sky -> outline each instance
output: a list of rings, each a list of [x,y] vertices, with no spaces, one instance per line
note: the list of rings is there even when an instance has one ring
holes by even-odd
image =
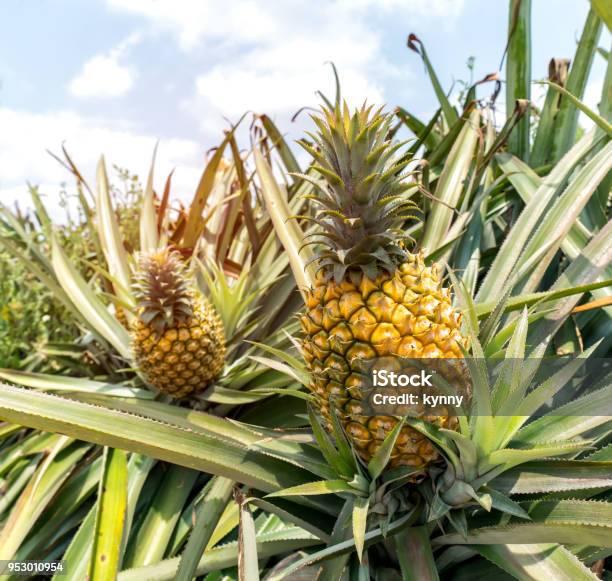
[[[62,182],[70,182],[70,176],[45,150],[58,152],[64,143],[87,178],[93,182],[97,160],[104,153],[107,163],[122,166],[145,179],[155,141],[160,140],[156,169],[158,190],[168,172],[176,167],[173,183],[176,194],[187,200],[195,190],[207,151],[221,141],[224,130],[247,110],[270,115],[290,141],[297,138],[309,122],[304,114],[294,123],[290,120],[301,107],[318,105],[317,90],[334,94],[330,60],[338,67],[345,97],[354,106],[364,101],[402,107],[425,119],[437,109],[436,100],[419,56],[406,48],[406,35],[416,33],[424,43],[446,91],[458,80],[477,79],[498,70],[506,41],[507,0],[81,0],[3,0],[0,27],[0,204],[27,203],[27,182],[38,185],[52,210],[56,207]],[[533,77],[545,78],[550,57],[572,57],[589,7],[588,0],[532,0]],[[596,107],[603,84],[606,63],[597,55],[584,100]],[[599,45],[610,48],[610,35],[605,31]],[[466,64],[470,56],[476,57],[472,74]]]

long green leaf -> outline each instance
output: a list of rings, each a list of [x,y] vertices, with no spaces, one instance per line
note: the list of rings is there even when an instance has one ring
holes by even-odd
[[[291,149],[287,144],[281,133],[273,122],[266,114],[258,116],[280,157],[283,162],[285,169],[289,175],[296,173],[300,173],[301,169]]]
[[[145,566],[157,562],[163,558],[173,531],[180,516],[182,509],[198,475],[196,471],[180,466],[170,466],[167,471],[142,524],[138,530],[138,535],[134,539],[134,543],[126,558],[126,565],[130,567]]]
[[[490,498],[492,508],[522,519],[530,520],[530,516],[521,505],[502,493],[489,487],[485,487],[484,489]]]
[[[439,577],[432,551],[431,544],[427,527],[421,526],[407,528],[393,537],[394,545],[398,558],[402,574],[402,581],[438,581]]]
[[[227,132],[225,138],[215,151],[204,170],[190,206],[186,223],[181,243],[182,247],[189,248],[193,248],[196,244],[201,234],[203,226],[203,220],[202,215],[216,180],[220,163],[227,145],[236,128],[237,125]]]
[[[570,93],[578,99],[582,98],[587,83],[601,30],[602,21],[592,8],[588,14],[576,52],[570,70],[565,88]],[[569,98],[565,97],[561,101],[559,111],[555,123],[553,147],[554,160],[560,159],[570,148],[575,139],[578,121],[578,110]]]
[[[194,526],[184,551],[180,558],[180,562],[176,576],[176,581],[191,581],[195,575],[196,569],[222,513],[230,498],[234,483],[228,479],[214,476],[212,484],[196,510]]]
[[[574,297],[581,294],[599,289],[608,288],[612,286],[612,279],[608,279],[586,284],[578,284],[575,286],[571,286],[568,279],[563,277],[556,286],[555,290],[533,293],[529,293],[508,299],[505,305],[505,311],[507,312],[519,310],[526,306],[538,304],[542,306],[542,311],[547,312],[551,307],[546,303],[555,302],[567,297]],[[484,318],[494,311],[496,303],[491,302],[475,304],[476,313],[479,319]],[[580,272],[580,267],[584,265],[586,261],[578,261],[575,269],[577,274]],[[597,278],[589,271],[581,273],[587,278],[591,276]],[[564,288],[560,288],[563,282],[569,285]],[[603,236],[601,242],[606,241]],[[511,336],[512,331],[510,328],[509,332]],[[530,322],[533,317],[530,316]]]
[[[353,537],[347,540],[339,542],[304,557],[290,566],[279,574],[272,577],[267,581],[279,581],[287,578],[297,571],[311,564],[330,559],[352,552],[355,548],[355,543]],[[381,528],[374,529],[367,532],[364,538],[364,546],[367,547],[381,540],[381,539],[395,534],[412,524],[416,518],[416,512],[412,511],[391,523],[388,527],[384,536]]]
[[[152,458],[138,454],[131,454],[128,465],[128,476],[127,499],[125,530],[121,551],[124,556],[128,540],[130,535],[139,498],[143,488],[151,470],[157,461]]]
[[[513,107],[515,102],[521,99],[530,100],[531,76],[531,0],[509,0],[509,25],[506,68],[506,106],[508,110]],[[530,123],[529,115],[525,115],[517,124],[508,139],[508,150],[524,160],[528,159],[529,155]]]
[[[330,537],[329,533],[320,527],[324,524],[320,518],[320,514],[312,515],[308,508],[304,508],[294,503],[281,501],[271,501],[257,497],[250,497],[249,502],[254,505],[269,513],[277,515],[284,522],[293,524],[309,532],[326,543],[330,542]]]
[[[259,535],[257,543],[257,553],[259,558],[263,559],[320,544],[320,540],[296,527]],[[196,572],[197,576],[214,571],[218,571],[237,565],[239,551],[237,542],[232,542],[206,551],[200,560]],[[118,577],[118,581],[174,581],[180,559],[174,558],[146,567],[123,571]]]
[[[541,406],[554,397],[554,396],[577,372],[584,364],[586,359],[593,353],[595,346],[593,346],[564,366],[541,384],[527,394],[514,413],[520,416],[524,415],[529,416],[534,415]]]
[[[532,504],[522,503],[528,510],[529,515],[533,520],[528,523],[523,522],[481,527],[471,530],[465,537],[456,533],[447,534],[435,539],[434,543],[439,545],[460,544],[488,545],[493,544],[569,543],[591,544],[595,546],[608,547],[612,545],[612,503],[583,500],[561,500],[559,501],[539,501]]]
[[[57,574],[53,577],[53,581],[81,581],[86,578],[89,573],[89,567],[90,563],[97,510],[97,506],[95,504],[87,514],[70,543],[63,556],[65,571]]]
[[[112,204],[105,164],[104,157],[100,158],[97,170],[97,193],[96,204],[98,211],[98,231],[110,275],[117,283],[115,290],[119,298],[128,305],[133,304],[133,298],[129,290],[131,285],[131,276],[127,257],[116,216]]]
[[[335,448],[323,427],[318,416],[312,406],[309,406],[309,417],[314,436],[321,452],[327,462],[334,470],[337,474],[349,478],[355,473],[355,467],[346,461],[340,452]]]
[[[45,391],[58,392],[82,392],[121,397],[135,397],[141,399],[153,399],[156,395],[148,390],[141,389],[101,382],[79,377],[70,377],[58,375],[38,373],[0,368],[0,378],[13,383]]]
[[[420,55],[426,68],[444,115],[446,121],[447,127],[451,127],[458,119],[457,113],[450,103],[441,85],[427,54],[424,46],[420,39],[414,34],[410,34],[408,38],[408,47],[415,52]]]
[[[529,166],[515,157],[507,153],[501,153],[496,156],[496,160],[500,167],[506,174],[509,180],[523,200],[525,204],[529,203],[533,197],[542,180]],[[576,220],[572,226],[566,238],[562,240],[561,247],[566,255],[573,260],[586,245],[591,234],[587,228],[582,224],[580,220]]]
[[[598,426],[609,422],[612,415],[612,385],[574,400],[532,422],[520,430],[513,441],[519,444],[527,444],[539,442],[548,442],[566,440],[580,436],[589,430]]]
[[[525,283],[521,285],[521,290],[528,292],[536,289],[563,239],[567,235],[591,196],[612,168],[612,141],[589,161],[574,178],[555,202],[553,206],[547,210],[545,218],[525,247],[521,260],[525,260],[536,254],[537,250],[553,239],[557,240],[546,252],[545,256],[540,259]],[[554,232],[554,238],[550,235]]]
[[[578,257],[574,259],[552,286],[550,291],[555,292],[561,288],[578,287],[582,285],[589,284],[600,277],[604,269],[609,267],[612,262],[612,220],[594,236]],[[580,298],[579,294],[575,294],[555,303],[556,309],[552,312],[546,313],[543,318],[530,328],[528,341],[531,345],[533,350],[539,346],[547,343],[549,339],[561,326],[576,305]],[[542,306],[537,310],[544,311],[546,307]]]
[[[205,439],[209,438],[248,450],[262,453],[291,463],[295,466],[322,477],[332,477],[333,472],[321,456],[318,451],[311,447],[280,436],[279,432],[253,426],[247,426],[212,415],[158,402],[146,402],[116,398],[103,400],[97,396],[80,396],[84,401],[104,406],[107,410],[111,409],[131,414],[142,415],[151,420],[173,425],[200,435]],[[312,480],[306,477],[303,481]]]
[[[310,256],[308,247],[302,248],[304,236],[296,220],[291,217],[286,196],[282,188],[274,176],[271,168],[257,147],[254,151],[255,164],[261,184],[262,194],[276,232],[288,255],[290,264],[298,287],[303,294],[303,289],[312,287],[314,278],[306,265]]]
[[[490,301],[497,302],[503,294],[504,287],[513,270],[518,259],[531,235],[540,224],[545,211],[561,184],[565,183],[576,165],[585,157],[598,140],[595,132],[591,131],[580,140],[563,158],[543,181],[534,194],[532,201],[526,205],[510,232],[506,237],[476,295],[476,302]],[[548,224],[549,235],[554,236],[554,224]]]
[[[135,415],[32,391],[0,385],[0,418],[47,431],[58,431],[86,441],[137,452],[163,460],[226,477],[264,491],[269,492],[308,481],[309,473],[285,462],[261,455],[215,436],[208,435]],[[229,422],[222,420],[228,433],[241,431]]]
[[[396,114],[401,121],[411,130],[418,139],[417,144],[420,143],[424,144],[427,149],[432,150],[440,143],[441,139],[433,127],[438,117],[438,114],[432,117],[433,125],[431,121],[426,125],[424,124],[413,115],[401,107],[396,107]]]
[[[544,81],[541,83],[547,85],[552,89],[564,96],[567,99],[578,109],[586,115],[598,126],[605,132],[608,137],[612,137],[612,124],[607,121],[607,120],[596,113],[566,89],[550,81]]]
[[[593,8],[606,25],[608,30],[612,30],[612,7],[610,3],[605,0],[591,0],[591,4]]]
[[[352,516],[352,524],[353,536],[358,557],[361,563],[363,560],[363,556],[365,536],[367,529],[367,521],[369,505],[369,497],[356,497],[354,501]]]
[[[80,460],[88,450],[89,446],[82,444],[70,444],[71,440],[65,436],[58,439],[49,454],[40,465],[34,477],[30,481],[17,502],[12,509],[8,519],[4,523],[0,535],[0,559],[11,559],[53,497],[68,477],[74,464]]]
[[[563,546],[548,543],[526,544],[509,544],[475,545],[476,550],[487,559],[491,561],[518,579],[528,579],[536,581],[596,581],[597,577]]]
[[[120,566],[121,552],[121,541],[124,531],[127,502],[127,486],[128,478],[126,453],[121,450],[106,448],[104,452],[103,473],[98,494],[97,509],[94,530],[94,539],[92,555],[90,565],[89,578],[93,581],[113,581],[116,577]]]
[[[612,462],[608,461],[584,460],[542,460],[544,461],[529,462],[511,469],[496,477],[490,484],[497,489],[508,494],[530,494],[592,489],[612,487]]]
[[[477,142],[480,119],[480,112],[474,108],[450,152],[436,187],[435,198],[431,212],[427,219],[423,238],[420,245],[429,252],[436,250],[443,242],[453,217],[453,213],[464,190],[468,172],[473,161],[474,149]]]
[[[508,448],[500,450],[493,451],[483,463],[483,472],[497,465],[509,468],[528,461],[562,455],[570,453],[576,453],[589,446],[590,442],[586,442],[556,442],[548,444],[545,443],[528,448],[520,449],[512,449]]]
[[[257,552],[257,534],[253,517],[249,507],[248,502],[244,502],[244,496],[240,491],[236,490],[234,495],[239,506],[239,534],[238,545],[239,549],[238,556],[238,572],[240,581],[259,581],[258,553]]]
[[[159,245],[158,227],[157,226],[158,222],[155,209],[154,188],[153,184],[154,178],[154,171],[157,148],[157,143],[153,152],[145,190],[143,196],[140,223],[140,252],[147,252],[157,249]]]
[[[268,495],[268,497],[278,497],[297,496],[310,495],[335,494],[340,492],[351,493],[358,493],[346,481],[338,479],[339,480],[326,480],[307,483],[275,492]]]
[[[550,86],[547,91],[544,104],[540,113],[539,119],[529,161],[531,166],[535,168],[543,166],[550,159],[554,137],[554,123],[559,107],[559,94],[553,89]],[[565,84],[570,63],[569,59],[561,58],[552,58],[549,64],[549,69],[548,80],[563,85]]]
[[[91,326],[93,330],[115,347],[121,356],[130,359],[130,341],[128,333],[112,315],[94,292],[83,279],[79,272],[73,266],[55,236],[52,242],[52,262],[57,277],[62,287],[75,306]]]
[[[375,480],[380,476],[390,460],[393,449],[407,418],[402,417],[395,425],[391,431],[387,434],[383,442],[369,462],[367,467],[371,478]]]

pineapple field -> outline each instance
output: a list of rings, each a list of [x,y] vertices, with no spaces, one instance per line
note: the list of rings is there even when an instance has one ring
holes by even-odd
[[[422,39],[410,33],[405,54],[419,62],[438,99],[433,117],[420,120],[405,103],[355,103],[342,87],[342,71],[331,65],[336,94],[318,94],[318,108],[306,111],[309,129],[295,144],[265,112],[248,113],[219,136],[185,204],[168,176],[158,176],[155,149],[145,182],[118,168],[110,172],[102,154],[94,176],[83,175],[77,148],[54,156],[74,188],[76,205],[65,220],[56,220],[36,186],[29,187],[31,210],[0,204],[0,577],[75,580],[285,581],[586,580],[612,578],[612,52],[601,44],[612,23],[609,4],[593,0],[570,62],[552,54],[548,79],[532,78],[530,0],[509,0],[506,57],[500,71],[467,84],[457,100],[445,92]],[[443,406],[375,407],[373,376],[382,371],[418,370],[394,395],[424,395],[430,378]],[[607,63],[598,108],[585,105],[585,91],[594,60]],[[545,91],[541,104],[529,99],[535,84]],[[455,395],[463,407],[452,410]]]

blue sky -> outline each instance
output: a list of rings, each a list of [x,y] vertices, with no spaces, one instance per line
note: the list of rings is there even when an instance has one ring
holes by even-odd
[[[335,61],[340,73],[345,96],[354,104],[367,100],[401,106],[424,118],[436,109],[435,99],[419,57],[405,47],[406,34],[414,31],[423,41],[446,90],[456,78],[468,79],[467,58],[475,55],[474,80],[498,69],[506,39],[507,0],[154,0],[3,0],[3,16],[0,22],[0,203],[24,198],[26,180],[40,185],[53,205],[60,183],[68,176],[44,151],[48,148],[57,151],[64,141],[87,175],[92,177],[97,157],[103,152],[109,161],[145,175],[155,140],[161,139],[158,169],[160,178],[176,165],[175,184],[177,191],[188,197],[195,188],[206,150],[218,143],[229,119],[235,122],[246,109],[270,114],[291,139],[297,137],[307,121],[290,122],[291,115],[301,106],[316,105],[316,89],[331,91],[331,73],[325,61]],[[588,8],[588,0],[533,0],[533,76],[544,77],[550,57],[572,57]],[[585,98],[591,105],[597,104],[605,71],[603,58],[597,57]],[[605,31],[599,43],[609,49],[610,38]]]

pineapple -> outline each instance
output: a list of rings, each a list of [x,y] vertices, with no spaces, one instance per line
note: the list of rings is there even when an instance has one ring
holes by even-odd
[[[144,254],[140,257],[135,293],[138,304],[138,312],[131,326],[132,349],[136,363],[147,381],[158,390],[175,398],[179,398],[203,389],[220,374],[224,364],[225,342],[223,325],[217,312],[200,293],[188,284],[185,267],[178,252],[166,249]]]
[[[125,329],[129,329],[130,325],[128,319],[125,309],[119,305],[115,305],[115,316],[118,321]]]
[[[350,115],[346,106],[324,107],[322,117],[313,117],[320,132],[313,137],[315,148],[304,141],[299,142],[315,159],[314,169],[325,179],[325,187],[315,183],[315,192],[309,197],[318,207],[315,221],[320,227],[311,243],[319,243],[315,259],[317,272],[313,287],[306,290],[306,311],[301,317],[304,357],[312,377],[311,388],[316,397],[320,413],[330,431],[332,405],[353,445],[367,463],[397,422],[395,417],[364,415],[364,401],[367,379],[363,374],[364,362],[396,357],[409,358],[461,358],[460,313],[452,308],[450,290],[443,286],[436,266],[425,266],[422,254],[408,253],[404,244],[405,235],[399,228],[415,207],[405,193],[414,185],[407,182],[403,171],[410,160],[398,160],[396,154],[400,145],[387,140],[392,116],[365,106]],[[423,468],[437,458],[437,451],[426,437],[406,425],[398,437],[389,466],[408,466]],[[455,428],[457,419],[446,415],[423,417],[441,427]]]

